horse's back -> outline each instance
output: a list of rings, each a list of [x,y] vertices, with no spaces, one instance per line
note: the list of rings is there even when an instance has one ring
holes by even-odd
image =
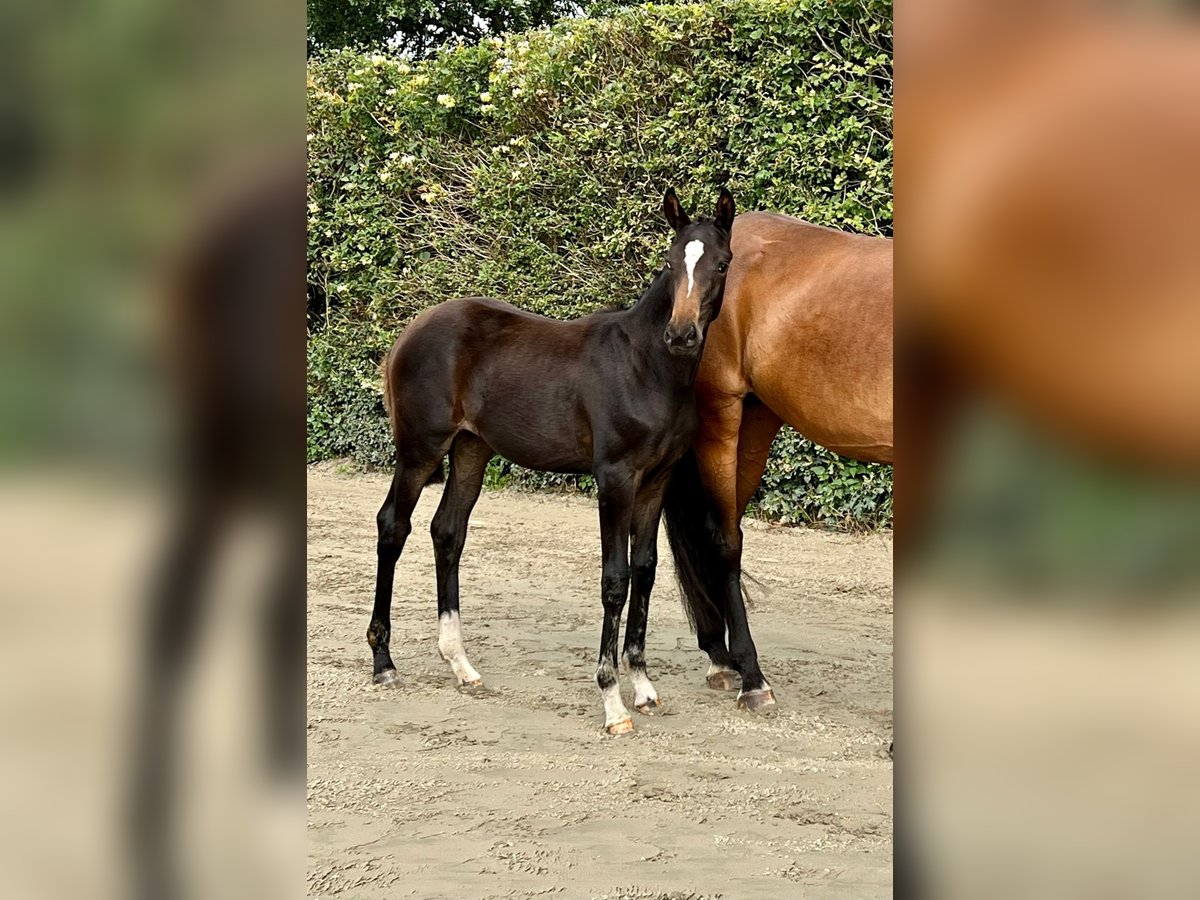
[[[454,432],[463,428],[480,436],[497,452],[527,467],[587,472],[590,461],[580,443],[583,348],[591,326],[585,320],[557,321],[528,312],[501,301],[484,297],[469,297],[446,302],[419,315],[399,338],[385,362],[385,390],[396,433],[423,430]]]

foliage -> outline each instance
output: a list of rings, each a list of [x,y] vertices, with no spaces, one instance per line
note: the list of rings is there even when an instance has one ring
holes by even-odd
[[[427,55],[449,40],[477,41],[490,33],[518,31],[546,24],[579,10],[579,6],[567,0],[434,0],[307,0],[308,20],[308,43],[310,52],[323,49],[394,50],[404,55],[419,57]]]
[[[846,458],[813,443],[785,425],[773,444],[768,464],[758,491],[752,500],[751,511],[769,519],[787,524],[816,524],[852,530],[890,525],[892,515],[892,467],[869,464]]]
[[[891,8],[889,0],[725,0],[704,5],[631,7],[605,19],[569,19],[549,28],[444,50],[422,63],[342,51],[317,57],[309,64],[309,459],[346,454],[377,464],[389,461],[388,430],[378,392],[377,361],[396,334],[420,311],[450,297],[486,293],[548,316],[571,317],[636,298],[660,260],[669,239],[659,210],[663,189],[674,184],[687,208],[709,213],[719,185],[728,184],[742,209],[771,208],[841,229],[891,234]],[[890,469],[852,464],[786,435],[779,440],[757,507],[765,515],[790,521],[881,523],[890,513]],[[489,476],[493,483],[563,483],[496,462]]]
[[[377,467],[389,466],[394,463],[394,450],[377,374],[379,361],[391,345],[394,336],[381,329],[355,324],[345,324],[308,335],[307,458],[309,462],[338,457],[351,457],[358,462]]]

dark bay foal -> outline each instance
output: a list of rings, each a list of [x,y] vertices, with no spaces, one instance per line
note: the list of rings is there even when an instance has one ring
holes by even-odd
[[[632,731],[632,721],[619,694],[617,644],[622,613],[633,583],[624,652],[639,711],[648,712],[660,702],[646,671],[644,652],[648,604],[656,567],[656,543],[664,493],[673,465],[691,445],[698,424],[693,386],[708,325],[718,314],[722,301],[734,210],[732,195],[722,188],[713,219],[691,222],[671,189],[665,194],[664,213],[675,234],[663,268],[633,307],[563,322],[541,317],[489,298],[463,298],[427,310],[408,327],[384,361],[385,396],[398,455],[392,486],[378,515],[378,570],[374,609],[368,632],[377,684],[398,680],[389,649],[394,568],[411,530],[411,513],[423,487],[448,453],[450,474],[431,527],[436,559],[440,652],[462,685],[480,684],[480,677],[466,656],[460,633],[458,567],[470,514],[480,492],[487,463],[497,453],[527,468],[566,473],[593,473],[598,487],[603,567],[601,589],[604,617],[596,680],[604,698],[606,730],[614,734]]]

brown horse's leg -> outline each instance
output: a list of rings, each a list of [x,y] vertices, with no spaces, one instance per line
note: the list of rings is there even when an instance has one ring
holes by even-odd
[[[636,496],[631,526],[631,576],[630,603],[623,653],[634,689],[635,707],[640,713],[649,714],[662,705],[647,672],[644,654],[650,594],[654,584],[657,561],[657,539],[665,490],[671,473],[667,470],[652,481],[643,485]]]
[[[706,398],[702,405],[700,427],[693,447],[702,482],[714,506],[719,520],[721,534],[728,536],[728,521],[737,522],[737,448],[743,405],[742,396],[722,396],[718,398]],[[711,658],[706,678],[709,687],[719,690],[738,690],[743,682],[726,645],[726,613],[722,602],[722,622],[696,620],[699,648]],[[708,591],[724,600],[727,590],[728,573],[722,565],[715,582],[706,586]]]
[[[737,595],[730,598],[731,621],[737,613],[745,617],[743,595],[740,582],[742,547],[740,521],[761,479],[767,463],[772,443],[782,424],[782,420],[771,410],[760,402],[752,401],[745,404],[739,434],[738,444],[736,525],[732,528],[727,524],[726,538],[731,554],[731,568],[738,573]],[[754,709],[775,704],[774,694],[764,678],[758,688],[748,690],[743,677],[742,692],[739,696],[739,705]],[[748,621],[745,625],[747,639],[749,639]],[[731,625],[730,634],[733,645],[733,629]]]
[[[748,402],[744,408],[738,441],[737,482],[737,515],[740,520],[760,482],[768,460],[771,446],[783,423],[781,419],[763,403]]]
[[[742,397],[706,411],[707,419],[702,418],[701,436],[696,443],[696,452],[705,485],[721,513],[719,551],[723,565],[720,584],[713,587],[722,595],[729,644],[725,652],[724,636],[698,630],[699,646],[709,654],[712,663],[707,678],[711,687],[731,687],[735,680],[732,673],[740,675],[739,705],[753,710],[774,703],[774,696],[759,667],[756,649],[749,629],[742,590],[741,574],[742,532],[739,526],[745,503],[740,503],[740,444],[744,433],[753,452],[748,459],[755,460],[769,450],[770,440],[779,426],[778,418],[758,402],[746,403]]]
[[[461,638],[459,607],[459,562],[464,545],[469,517],[481,490],[487,465],[493,454],[492,450],[483,440],[468,432],[462,432],[456,438],[450,453],[450,475],[431,525],[437,572],[439,628],[438,652],[449,665],[461,685],[472,686],[480,685],[483,681],[468,659]]]

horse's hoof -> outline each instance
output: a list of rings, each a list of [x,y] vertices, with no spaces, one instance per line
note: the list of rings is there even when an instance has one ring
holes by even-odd
[[[633,732],[634,728],[631,717],[627,717],[612,724],[606,726],[607,733],[611,735],[619,735]]]
[[[748,692],[739,693],[737,704],[739,708],[755,711],[777,704],[771,687]]]
[[[399,686],[400,680],[396,669],[387,669],[374,675],[373,681],[377,685],[388,687]]]
[[[460,687],[465,690],[469,691],[483,687],[483,682],[482,678],[478,678],[460,683]]]
[[[659,698],[655,697],[635,707],[640,714],[647,715],[653,715],[657,711],[663,709],[663,703]]]
[[[706,675],[706,681],[709,688],[720,691],[735,691],[740,689],[741,685],[741,678],[739,674],[733,671],[718,671]]]

